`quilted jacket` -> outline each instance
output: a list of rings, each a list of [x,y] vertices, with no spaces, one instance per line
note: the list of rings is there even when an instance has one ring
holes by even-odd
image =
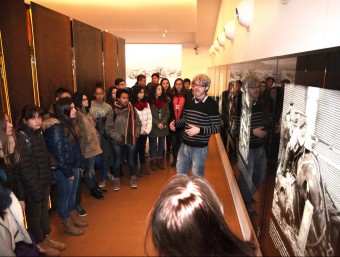
[[[58,119],[51,118],[44,121],[43,126],[44,133],[46,145],[49,152],[54,158],[58,164],[58,169],[62,171],[66,178],[69,178],[73,176],[72,169],[80,167],[80,161],[81,155],[79,141],[76,139],[72,142],[69,141],[67,137],[62,128],[61,123]]]

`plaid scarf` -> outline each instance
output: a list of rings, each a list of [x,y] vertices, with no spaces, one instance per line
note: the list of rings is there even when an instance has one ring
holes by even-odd
[[[127,124],[126,123],[125,133],[124,138],[125,136],[125,140],[124,144],[129,145],[134,145],[136,144],[135,127],[135,114],[134,109],[131,103],[129,102],[127,106],[124,106],[118,101],[117,100],[114,104],[114,108],[120,109],[120,110],[124,111],[128,111]]]

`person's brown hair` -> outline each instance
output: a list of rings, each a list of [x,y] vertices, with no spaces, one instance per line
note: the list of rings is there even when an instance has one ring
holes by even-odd
[[[210,184],[203,178],[197,176],[175,175],[163,189],[151,212],[149,225],[147,235],[151,232],[154,245],[160,256],[255,256],[255,248],[251,242],[241,240],[234,235],[230,230],[224,218],[222,206]]]

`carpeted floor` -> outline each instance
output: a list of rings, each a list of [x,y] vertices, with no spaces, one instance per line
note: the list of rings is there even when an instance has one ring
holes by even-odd
[[[88,221],[89,225],[85,230],[85,235],[77,237],[69,235],[64,233],[60,219],[56,211],[52,213],[50,222],[52,229],[52,233],[55,238],[66,243],[67,247],[62,253],[62,256],[144,256],[148,255],[152,256],[157,255],[150,240],[146,240],[146,245],[147,253],[145,251],[145,240],[148,218],[149,213],[163,186],[176,172],[175,168],[169,167],[173,157],[166,162],[166,170],[153,172],[148,176],[144,176],[138,179],[138,189],[131,189],[129,182],[129,173],[125,164],[123,168],[124,175],[121,179],[121,184],[120,191],[113,191],[113,182],[111,181],[105,186],[108,191],[103,200],[97,200],[91,196],[85,184],[82,185],[82,205],[88,214],[84,219]],[[224,206],[225,217],[232,231],[241,237],[241,232],[228,185],[221,161],[217,146],[215,136],[210,138],[208,156],[205,169],[205,178],[212,184]]]

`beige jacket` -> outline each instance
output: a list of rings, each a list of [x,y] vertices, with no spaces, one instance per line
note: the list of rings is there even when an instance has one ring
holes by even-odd
[[[80,132],[80,143],[81,153],[82,155],[85,159],[96,156],[102,153],[103,152],[100,146],[100,136],[94,125],[94,122],[90,114],[85,114],[80,111],[77,111],[77,122]]]

